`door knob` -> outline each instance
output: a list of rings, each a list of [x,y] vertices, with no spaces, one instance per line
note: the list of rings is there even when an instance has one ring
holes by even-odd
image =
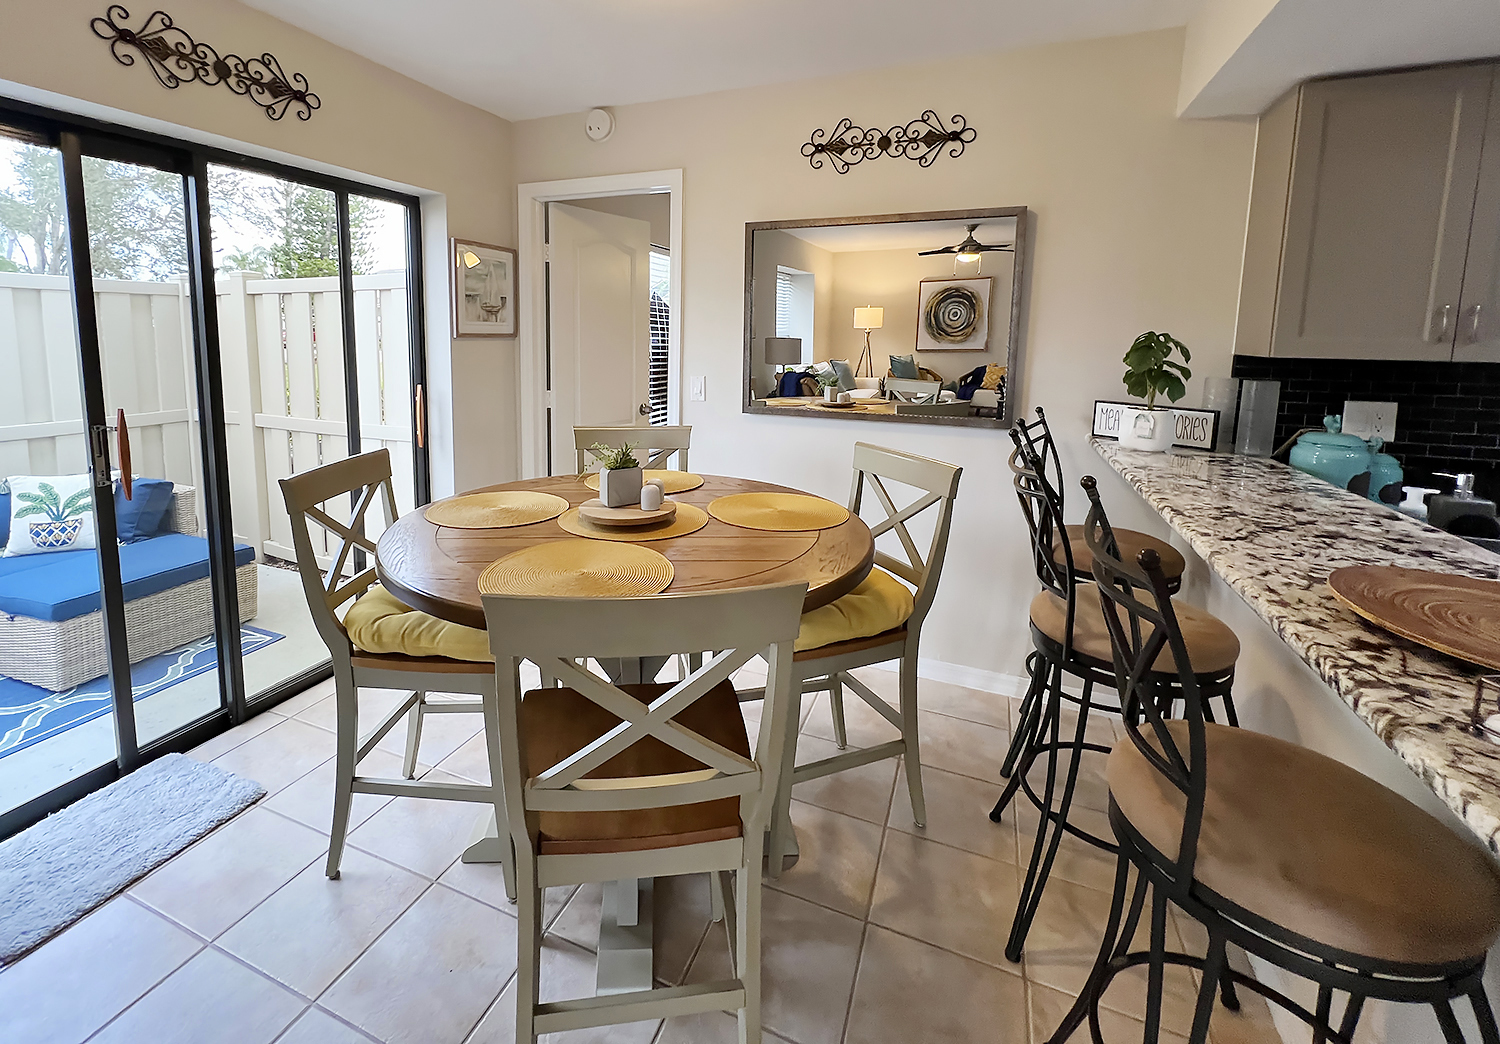
[[[650,412],[650,405],[644,402],[639,405],[638,410],[640,416],[649,416]]]

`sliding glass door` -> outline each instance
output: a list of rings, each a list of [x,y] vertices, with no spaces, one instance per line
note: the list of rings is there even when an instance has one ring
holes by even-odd
[[[173,142],[70,121],[0,101],[0,358],[10,375],[0,387],[0,509],[8,550],[0,560],[0,837],[159,753],[186,749],[328,674],[328,658],[305,607],[278,480],[374,447],[390,449],[402,509],[427,501],[427,471],[421,429],[420,229],[415,200]]]

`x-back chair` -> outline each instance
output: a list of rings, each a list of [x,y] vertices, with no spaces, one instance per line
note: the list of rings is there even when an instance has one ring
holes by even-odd
[[[589,447],[597,443],[615,447],[631,444],[644,450],[642,466],[647,469],[664,469],[669,458],[676,455],[675,470],[685,471],[689,470],[688,453],[692,429],[690,425],[654,425],[646,426],[574,427],[574,438],[577,457],[577,472],[581,474],[597,465],[588,452]]]
[[[859,442],[855,446],[849,510],[858,516],[868,493],[886,515],[870,527],[874,538],[894,534],[900,547],[900,557],[876,548],[873,563],[914,588],[912,612],[900,625],[874,636],[853,638],[799,651],[793,656],[792,723],[799,721],[802,695],[828,691],[837,746],[845,752],[796,765],[796,729],[782,751],[785,762],[771,844],[771,875],[780,875],[783,859],[795,849],[789,814],[792,785],[888,758],[903,757],[914,822],[925,826],[917,704],[917,664],[921,628],[935,596],[946,553],[952,513],[962,469],[944,462]],[[843,694],[846,687],[899,731],[900,737],[868,748],[848,750]],[[850,672],[856,668],[894,661],[899,661],[899,701],[894,708]],[[931,511],[932,534],[924,551],[907,527],[909,522]],[[916,499],[898,507],[891,483],[916,489]],[[741,700],[758,699],[758,690],[744,690]]]
[[[490,758],[504,777],[505,824],[517,855],[518,947],[516,1041],[532,1044],[539,1034],[716,1010],[737,1012],[741,1044],[760,1041],[760,917],[762,851],[793,707],[792,658],[806,583],[721,592],[619,599],[482,595],[495,662],[498,702],[485,707]],[[543,887],[708,872],[732,942],[733,979],[546,1003],[539,1003],[540,915]],[[720,649],[678,683],[617,686],[581,667],[588,659],[664,656],[700,649]],[[753,757],[730,674],[759,654],[770,664],[758,746]],[[534,662],[563,685],[521,694],[518,669],[523,658]],[[725,877],[734,875],[734,903],[724,903]]]
[[[362,652],[354,647],[338,613],[377,581],[373,562],[346,577],[356,554],[375,551],[375,543],[362,531],[371,507],[379,501],[388,527],[397,517],[389,452],[383,448],[279,480],[290,519],[297,564],[314,625],[329,651],[334,671],[336,711],[336,776],[327,877],[338,877],[353,793],[364,793],[465,801],[488,805],[500,815],[499,778],[490,786],[414,781],[423,720],[427,713],[476,713],[496,697],[492,663]],[[404,716],[408,723],[402,780],[357,775],[358,764]],[[362,686],[412,691],[387,715],[361,735],[358,691]],[[477,835],[464,855],[465,861],[502,862],[510,892],[512,859],[508,838]],[[340,541],[326,575],[317,564],[309,523],[317,524]],[[341,522],[328,513],[347,496],[354,506],[347,522]],[[477,699],[433,701],[430,692],[473,694]]]
[[[1431,1005],[1447,1044],[1465,1041],[1451,1001],[1468,997],[1484,1044],[1500,1044],[1500,1032],[1481,982],[1487,952],[1500,936],[1500,873],[1483,847],[1363,774],[1333,759],[1284,740],[1207,721],[1202,692],[1158,556],[1148,548],[1128,563],[1109,547],[1104,515],[1093,480],[1082,480],[1093,505],[1085,531],[1111,645],[1127,735],[1109,758],[1110,820],[1120,848],[1111,913],[1094,971],[1050,1043],[1065,1042],[1087,1017],[1093,1041],[1100,1042],[1099,1001],[1118,972],[1143,963],[1149,969],[1144,1040],[1154,1042],[1160,1033],[1163,969],[1169,963],[1203,969],[1189,1042],[1206,1041],[1216,982],[1236,984],[1260,994],[1311,1026],[1314,1044],[1350,1044],[1367,998]],[[1227,942],[1318,985],[1314,1012],[1226,964]],[[1204,957],[1166,951],[1165,918],[1169,902],[1204,926],[1209,939]],[[1184,713],[1168,721],[1158,668],[1163,655],[1177,665],[1174,695]],[[1149,890],[1152,899],[1149,949],[1130,953]],[[1335,991],[1349,996],[1336,1025],[1332,1005]],[[1132,866],[1138,874],[1133,892],[1128,885]]]

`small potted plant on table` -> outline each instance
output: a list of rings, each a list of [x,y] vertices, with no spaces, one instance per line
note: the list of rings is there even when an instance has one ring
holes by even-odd
[[[600,499],[605,506],[613,508],[640,504],[643,479],[642,467],[633,453],[634,444],[626,444],[616,447],[596,443],[589,448],[589,453],[600,463],[599,482]]]
[[[831,367],[815,375],[816,379],[823,392],[824,399],[828,402],[837,402],[839,394],[839,377],[836,371]]]
[[[1138,336],[1123,358],[1127,368],[1122,381],[1130,395],[1145,399],[1145,407],[1129,406],[1124,408],[1119,431],[1119,444],[1126,448],[1158,452],[1167,450],[1175,440],[1175,411],[1168,407],[1157,407],[1156,398],[1163,394],[1175,403],[1185,396],[1185,381],[1192,376],[1185,363],[1192,358],[1187,347],[1168,333],[1148,331]],[[1174,353],[1181,356],[1182,363],[1171,358]]]

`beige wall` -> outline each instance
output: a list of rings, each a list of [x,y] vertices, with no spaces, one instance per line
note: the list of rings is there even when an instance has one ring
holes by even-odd
[[[247,151],[306,166],[422,191],[424,202],[431,422],[435,493],[505,480],[518,473],[515,340],[450,339],[446,253],[447,235],[504,245],[514,243],[514,197],[510,124],[252,9],[226,0],[200,0],[173,8],[173,15],[190,34],[224,52],[275,54],[288,73],[303,72],[323,105],[306,123],[291,116],[273,123],[257,106],[223,88],[188,83],[172,91],[160,86],[141,60],[130,69],[117,63],[88,25],[107,6],[92,0],[5,0],[0,38],[0,95],[34,101],[165,133],[223,144],[244,143]],[[134,28],[153,8],[132,6]]]
[[[755,388],[757,396],[766,394],[773,384],[774,366],[764,365],[764,338],[776,335],[777,323],[776,281],[778,268],[784,267],[812,274],[814,290],[814,331],[812,345],[803,344],[803,357],[809,360],[824,360],[835,357],[830,354],[830,320],[833,279],[833,254],[783,230],[764,229],[756,232],[754,294],[754,324],[752,330],[752,357],[755,370]]]
[[[1023,530],[1005,463],[1010,440],[1001,432],[751,415],[740,413],[744,224],[748,221],[1022,205],[1034,208],[1030,290],[1017,392],[1021,405],[1045,404],[1061,436],[1071,485],[1069,517],[1081,514],[1076,479],[1086,472],[1108,472],[1084,444],[1093,398],[1122,396],[1120,356],[1143,329],[1168,329],[1194,349],[1194,372],[1208,376],[1228,374],[1255,129],[1247,124],[1179,121],[1174,114],[1183,45],[1180,30],[1025,50],[965,61],[963,74],[939,64],[619,108],[614,136],[595,144],[579,133],[580,114],[515,124],[516,179],[525,182],[680,167],[684,170],[683,327],[685,375],[706,377],[707,402],[683,402],[683,421],[694,425],[694,468],[774,480],[842,500],[847,494],[852,443],[862,439],[952,461],[965,467],[946,574],[924,636],[923,656],[977,670],[1018,675],[1028,640],[1024,615],[1032,589]],[[882,158],[844,174],[811,169],[797,151],[810,132],[846,116],[887,125],[915,117],[925,108],[964,114],[979,134],[962,158],[941,157],[927,170],[910,161]],[[1123,524],[1161,526],[1121,484],[1100,479]],[[1187,403],[1199,402],[1201,384],[1194,380]]]
[[[853,366],[858,362],[864,345],[864,332],[853,326],[853,308],[866,305],[883,307],[882,328],[871,332],[871,353],[874,372],[878,377],[887,373],[890,354],[913,355],[917,336],[919,284],[924,279],[954,279],[954,265],[952,255],[920,256],[913,249],[878,251],[847,251],[834,254],[832,358],[847,358]],[[941,374],[946,381],[956,380],[976,367],[990,363],[1007,364],[1013,262],[1012,253],[985,253],[981,276],[992,279],[990,296],[986,306],[990,325],[989,346],[985,351],[915,353],[916,362]]]
[[[653,245],[665,247],[670,246],[671,198],[669,193],[639,193],[567,201],[568,205],[610,214],[647,221],[651,227],[651,241]]]

